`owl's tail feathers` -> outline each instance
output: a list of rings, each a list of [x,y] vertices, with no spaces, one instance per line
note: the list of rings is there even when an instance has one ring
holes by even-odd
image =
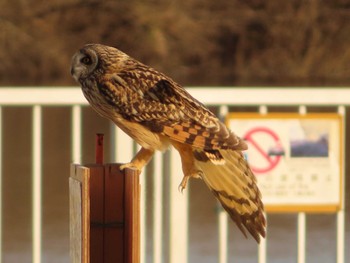
[[[266,223],[263,204],[261,200],[261,194],[257,186],[255,177],[248,165],[241,152],[229,150],[218,150],[214,156],[220,155],[223,160],[217,163],[217,157],[212,160],[196,158],[196,152],[194,152],[197,167],[203,171],[202,178],[207,185],[236,224],[243,234],[247,237],[246,230],[251,234],[258,243],[260,243],[260,236],[265,237],[266,233],[265,231]],[[206,156],[213,155],[213,152],[209,152]]]

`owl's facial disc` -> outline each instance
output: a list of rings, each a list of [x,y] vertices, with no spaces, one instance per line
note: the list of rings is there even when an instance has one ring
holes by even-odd
[[[86,50],[80,50],[73,56],[71,66],[71,74],[74,79],[78,82],[83,79],[87,78],[94,70],[97,64],[98,60],[97,56],[94,52]]]

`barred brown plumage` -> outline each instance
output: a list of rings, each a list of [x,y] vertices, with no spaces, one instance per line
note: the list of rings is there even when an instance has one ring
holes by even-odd
[[[123,167],[134,167],[140,170],[147,164],[153,155],[155,150],[166,150],[171,144],[179,153],[181,158],[184,177],[180,185],[181,190],[185,189],[188,179],[192,177],[202,179],[207,185],[243,233],[248,230],[255,239],[260,243],[260,236],[265,237],[265,228],[266,224],[263,205],[260,192],[257,186],[255,177],[240,151],[248,149],[246,143],[227,128],[213,113],[170,78],[154,69],[141,63],[115,48],[97,44],[87,44],[72,57],[71,74],[76,81],[80,83],[84,95],[93,108],[102,116],[109,119],[130,136],[142,147],[130,163],[121,166]]]

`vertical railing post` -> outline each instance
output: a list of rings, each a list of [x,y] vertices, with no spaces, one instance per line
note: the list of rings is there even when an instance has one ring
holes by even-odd
[[[71,120],[72,128],[71,141],[72,139],[72,150],[71,148],[72,154],[72,162],[75,163],[81,163],[81,138],[82,134],[81,121],[81,106],[79,105],[74,105],[72,108]]]
[[[298,244],[298,263],[303,263],[305,262],[306,254],[306,216],[305,212],[299,212],[298,215],[298,226],[297,230]]]
[[[343,179],[341,193],[341,205],[340,209],[337,213],[337,263],[344,263],[345,261],[345,210],[344,212],[345,206],[345,195],[346,187],[345,189],[346,184],[345,179],[346,181],[345,168],[345,145],[343,145],[341,158],[342,158],[341,162],[342,166],[340,167],[340,171]],[[344,106],[339,106],[338,109],[338,113],[342,116],[343,120],[345,120],[346,110]],[[345,137],[346,133],[345,128],[345,122],[343,122],[344,124],[341,131],[342,141],[345,142]]]
[[[258,262],[261,263],[266,263],[267,261],[267,242],[268,236],[264,237],[266,238],[262,238],[258,247]],[[261,115],[265,115],[268,113],[268,109],[266,105],[261,105],[259,108],[259,112]],[[264,216],[265,214],[266,221],[268,220],[267,215],[265,212]]]
[[[225,210],[224,210],[220,204],[218,204],[218,235],[218,243],[219,249],[218,262],[221,263],[227,263],[228,255],[228,215]],[[228,107],[226,106],[221,106],[219,109],[219,116],[222,121],[224,121],[227,115],[228,111]]]
[[[182,171],[178,168],[181,167],[181,160],[179,154],[172,148],[170,152],[171,157],[170,170],[170,230],[169,251],[170,263],[188,263],[188,193],[189,189],[185,189],[182,194],[178,189],[178,186],[182,179]]]
[[[0,262],[2,262],[2,242],[3,238],[2,233],[2,226],[3,228],[2,221],[2,217],[3,213],[2,209],[2,205],[3,197],[2,199],[3,188],[2,183],[3,185],[3,178],[2,174],[3,170],[2,165],[2,151],[3,147],[2,142],[2,131],[3,127],[2,122],[2,108],[0,105],[0,194],[1,192],[0,197]]]
[[[306,258],[306,213],[304,212],[300,212],[298,213],[297,228],[297,232],[298,252],[298,263],[304,263]],[[300,105],[299,108],[299,114],[304,115],[307,113],[307,109],[305,105]]]
[[[42,238],[41,234],[42,226],[42,185],[41,162],[41,149],[42,141],[41,143],[42,135],[41,127],[42,125],[41,120],[42,116],[41,112],[41,106],[36,104],[33,108],[33,119],[32,123],[33,127],[32,140],[33,162],[32,171],[33,175],[32,192],[32,208],[32,244],[33,248],[32,261],[34,263],[41,263],[41,256]]]
[[[163,167],[162,162],[162,157],[160,152],[156,152],[154,158],[154,165],[153,194],[154,192],[153,199],[153,240],[154,238],[153,245],[153,251],[154,263],[162,263],[162,251],[163,245],[162,247],[163,241],[162,237],[163,231],[163,223],[162,219],[163,205],[163,176],[162,171]]]

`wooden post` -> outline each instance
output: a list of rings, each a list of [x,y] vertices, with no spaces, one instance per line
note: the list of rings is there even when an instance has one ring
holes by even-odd
[[[70,196],[70,253],[71,263],[140,263],[140,193],[139,174],[136,170],[130,169],[124,169],[122,173],[120,170],[120,164],[103,164],[103,156],[101,160],[101,149],[96,149],[96,160],[98,164],[86,165],[71,165],[71,171],[69,180]]]
[[[85,165],[87,166],[75,165],[71,165],[71,175],[69,179],[70,195],[70,249],[71,263],[137,263],[140,259],[140,236],[139,238],[140,218],[140,195],[139,174],[135,170],[127,169],[123,173],[119,171],[120,164],[107,164],[103,165]]]

